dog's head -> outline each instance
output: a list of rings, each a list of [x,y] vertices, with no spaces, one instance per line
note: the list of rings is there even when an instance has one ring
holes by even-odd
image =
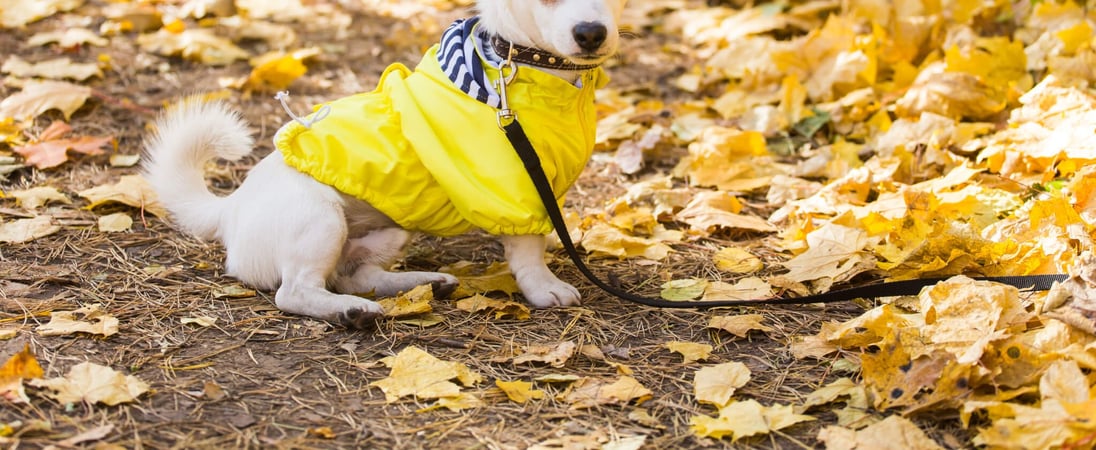
[[[594,64],[603,62],[615,53],[619,44],[618,25],[624,5],[627,0],[478,0],[477,5],[481,18],[481,24],[486,30],[514,43],[538,48],[568,58],[578,64]]]

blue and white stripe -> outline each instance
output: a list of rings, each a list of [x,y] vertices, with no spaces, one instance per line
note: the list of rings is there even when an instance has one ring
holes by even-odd
[[[485,33],[476,29],[479,18],[474,17],[466,19],[459,19],[449,26],[442,35],[437,56],[442,70],[459,89],[479,101],[495,108],[500,107],[500,98],[488,79],[480,57],[477,53],[478,42],[486,42],[487,38]]]

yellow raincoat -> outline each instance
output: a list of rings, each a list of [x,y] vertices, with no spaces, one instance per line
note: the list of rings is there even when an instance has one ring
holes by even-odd
[[[329,114],[308,128],[294,120],[285,125],[274,139],[287,164],[345,193],[366,201],[406,229],[444,236],[460,234],[476,227],[497,235],[546,234],[553,230],[542,203],[517,154],[496,121],[496,110],[464,93],[449,80],[436,59],[437,45],[429,50],[413,73],[400,63],[387,67],[376,90],[331,101]],[[507,88],[509,106],[515,111],[540,159],[560,205],[591,155],[595,139],[596,113],[593,105],[594,91],[608,81],[600,67],[583,74],[579,88],[558,77],[523,66]],[[492,83],[500,75],[496,69],[485,68]]]

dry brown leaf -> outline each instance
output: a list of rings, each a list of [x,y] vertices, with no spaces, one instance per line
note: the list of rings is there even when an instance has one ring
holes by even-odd
[[[18,204],[25,209],[34,210],[52,201],[67,204],[71,204],[71,200],[54,187],[48,186],[41,186],[22,190],[8,191],[8,195],[16,199]]]
[[[474,313],[485,311],[490,312],[494,312],[496,319],[501,319],[528,320],[530,317],[530,310],[527,305],[513,301],[498,300],[478,294],[477,295],[459,300],[455,304],[456,308],[463,311]]]
[[[818,435],[818,439],[826,444],[826,449],[859,450],[940,450],[944,449],[930,438],[912,422],[900,416],[895,415],[860,430],[856,431],[841,427],[830,426],[821,430]]]
[[[78,192],[77,194],[91,202],[87,208],[92,209],[102,205],[114,202],[120,203],[144,210],[159,217],[167,217],[167,212],[157,200],[155,192],[144,178],[138,175],[123,175],[117,183],[99,186]]]
[[[531,362],[539,362],[546,363],[553,367],[563,367],[569,358],[574,355],[577,346],[574,341],[567,340],[555,345],[531,345],[523,346],[523,353],[515,357],[512,362],[516,365]]]
[[[215,35],[212,29],[186,29],[176,33],[169,31],[165,27],[153,33],[139,35],[137,41],[143,50],[165,56],[179,56],[185,59],[211,65],[226,65],[238,60],[248,59],[249,54],[225,38]]]
[[[85,136],[64,139],[60,138],[72,130],[65,122],[55,121],[43,131],[37,140],[25,145],[14,147],[13,151],[23,156],[26,162],[40,169],[51,168],[60,165],[68,160],[68,150],[89,155],[99,155],[104,153],[102,147],[113,142],[113,137],[97,137]]]
[[[23,90],[0,101],[0,120],[7,118],[13,118],[17,120],[25,120],[32,119],[51,109],[57,109],[61,111],[67,121],[73,113],[83,105],[91,94],[91,88],[70,83],[55,81],[29,81],[23,86]]]
[[[641,404],[652,396],[652,392],[630,376],[622,376],[613,381],[589,378],[582,378],[575,383],[568,392],[562,395],[562,400],[571,404],[571,409],[581,409],[610,404],[625,404],[633,401],[637,404]]]
[[[31,1],[21,0],[0,0],[0,27],[7,28],[17,28],[50,16],[58,12],[72,10],[82,5],[85,0],[35,0]]]
[[[55,43],[62,48],[74,48],[86,44],[98,46],[103,46],[107,45],[109,41],[90,30],[85,28],[76,28],[74,27],[61,30],[48,31],[36,34],[27,39],[27,46],[38,46]]]
[[[90,405],[100,403],[110,406],[134,401],[138,397],[149,390],[148,384],[134,376],[129,376],[115,371],[109,367],[88,362],[84,362],[72,367],[64,377],[34,380],[29,383],[33,386],[50,390],[46,395],[63,404],[81,402],[85,402]]]
[[[755,330],[765,332],[772,331],[772,328],[761,324],[765,317],[759,314],[743,314],[745,315],[725,316],[714,316],[709,320],[708,328],[715,328],[724,330],[739,337],[745,337],[751,331]]]
[[[38,62],[33,64],[23,60],[16,55],[12,55],[0,67],[0,72],[8,73],[14,76],[26,78],[68,79],[83,81],[95,76],[102,77],[102,72],[96,63],[73,63],[70,58],[65,57]]]
[[[35,239],[47,236],[60,231],[61,227],[54,223],[51,216],[45,215],[34,217],[33,218],[23,219],[0,223],[0,242],[12,244],[19,244],[31,241]]]
[[[44,336],[53,336],[66,335],[80,332],[100,335],[108,337],[118,333],[119,320],[105,312],[100,310],[100,305],[93,304],[73,311],[55,311],[50,314],[50,322],[37,328],[38,333]]]
[[[108,233],[129,231],[131,229],[133,222],[132,218],[126,213],[120,212],[102,216],[98,219],[98,230],[101,232]]]

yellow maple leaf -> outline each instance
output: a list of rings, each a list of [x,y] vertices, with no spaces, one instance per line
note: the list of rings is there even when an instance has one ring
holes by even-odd
[[[463,386],[470,386],[479,383],[483,378],[462,363],[443,361],[416,347],[409,346],[400,351],[397,355],[384,358],[380,361],[391,369],[388,377],[372,382],[369,386],[375,386],[384,391],[387,403],[394,402],[405,396],[412,395],[420,399],[432,399],[446,397],[457,397],[460,393],[460,387],[450,380],[457,379]]]
[[[520,291],[507,263],[494,263],[487,265],[462,261],[448,266],[442,267],[439,271],[452,274],[459,279],[460,285],[450,296],[454,298],[464,298],[491,292],[499,292],[511,295]]]
[[[531,400],[538,400],[544,398],[545,392],[542,390],[532,388],[533,384],[529,382],[519,381],[508,381],[496,380],[495,385],[505,393],[510,400],[516,403],[523,404]]]
[[[709,358],[713,349],[711,345],[707,344],[681,341],[672,341],[663,344],[668,350],[681,354],[684,358],[683,363],[688,364],[700,360],[705,360]]]
[[[431,303],[434,299],[431,285],[420,285],[405,293],[400,294],[396,297],[379,299],[377,303],[381,305],[384,310],[384,316],[398,318],[429,313],[433,311]]]
[[[720,408],[718,417],[702,416],[693,416],[690,420],[690,427],[697,435],[706,437],[719,438],[730,436],[733,442],[741,438],[770,432],[782,429],[800,422],[815,420],[815,417],[794,413],[792,405],[774,405],[767,408],[753,399],[733,402]]]
[[[736,389],[745,385],[751,377],[751,371],[741,362],[729,362],[702,368],[696,371],[694,377],[694,393],[698,402],[714,405],[720,407],[729,403]]]
[[[30,349],[29,344],[25,344],[23,350],[11,356],[0,368],[0,398],[15,403],[26,403],[30,400],[26,395],[22,380],[40,378],[44,373]]]
[[[85,0],[41,0],[31,1],[5,0],[0,3],[0,11],[4,11],[0,16],[0,27],[7,28],[17,28],[50,16],[58,12],[72,10],[82,5]]]
[[[713,254],[712,259],[718,269],[732,273],[743,274],[753,273],[762,269],[763,265],[762,261],[745,249],[738,247],[725,247]]]

